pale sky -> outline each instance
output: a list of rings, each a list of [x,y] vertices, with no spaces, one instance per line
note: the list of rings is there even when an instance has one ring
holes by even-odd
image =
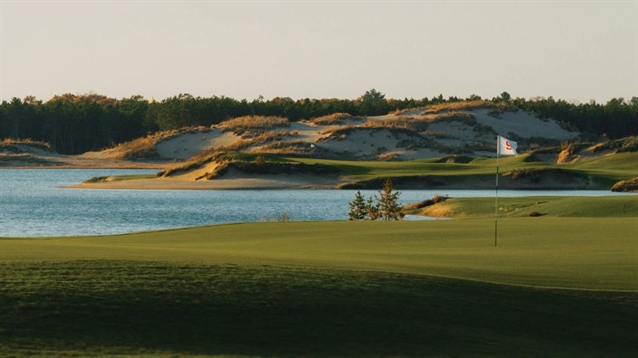
[[[183,93],[204,97],[221,96],[252,100],[261,95],[266,99],[277,97],[355,99],[372,87],[386,94],[386,98],[465,97],[475,94],[489,99],[507,90],[513,97],[550,97],[584,103],[592,99],[604,103],[612,98],[638,96],[638,1],[525,1],[521,0],[475,1],[128,1],[111,0],[58,1],[1,0],[0,97],[3,101],[32,95],[46,101],[55,95],[96,93],[116,98],[138,95],[159,100]]]

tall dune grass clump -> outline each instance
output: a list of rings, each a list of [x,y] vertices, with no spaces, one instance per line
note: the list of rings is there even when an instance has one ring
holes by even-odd
[[[114,157],[114,159],[139,159],[155,157],[157,155],[155,147],[159,142],[177,135],[177,130],[173,130],[169,131],[166,131],[150,134],[145,137],[138,138],[131,141],[118,144],[114,149],[117,153]]]
[[[231,119],[220,123],[222,131],[231,131],[239,135],[252,134],[256,132],[262,132],[262,131],[279,127],[287,127],[291,124],[287,118],[272,116],[244,116]]]
[[[614,150],[618,152],[638,152],[638,136],[631,136],[620,139],[604,142],[593,146],[589,149],[593,153],[599,152],[605,150]]]
[[[376,119],[367,121],[362,127],[375,128],[396,128],[407,129],[419,132],[426,130],[428,126],[428,122],[425,118],[417,117],[400,116],[398,117],[382,119]]]
[[[419,112],[424,115],[427,114],[435,114],[440,112],[453,111],[462,111],[497,107],[504,106],[504,104],[491,102],[486,100],[467,100],[469,101],[447,102],[427,105],[423,107],[400,110],[393,113],[396,115],[404,115]]]
[[[212,148],[199,152],[190,158],[185,162],[168,167],[158,174],[158,177],[167,177],[199,168],[205,164],[215,161],[220,163],[219,167],[222,168],[226,166],[231,159],[227,154],[226,150],[222,148]]]
[[[324,137],[319,139],[319,142],[323,140],[327,137],[337,137],[341,135],[346,135],[358,129],[358,127],[355,127],[351,125],[342,125],[344,126],[340,126],[327,129],[322,131],[321,133]]]
[[[291,155],[309,155],[313,153],[314,149],[309,143],[302,141],[292,141],[288,142],[276,141],[265,146],[259,151],[267,153],[273,153]]]
[[[361,120],[363,117],[354,116],[348,113],[339,112],[332,114],[328,115],[314,118],[310,120],[311,123],[317,125],[341,125],[349,121],[354,121]]]
[[[247,150],[248,148],[263,145],[269,145],[280,142],[286,137],[293,137],[298,135],[298,132],[294,131],[280,130],[282,131],[271,131],[257,132],[248,138],[241,138],[226,146],[215,147],[209,148],[194,155],[192,159],[196,157],[206,156],[212,153],[220,151],[236,151]]]
[[[471,101],[449,102],[430,105],[425,107],[426,113],[438,113],[444,111],[453,111],[472,110],[479,109],[492,108],[497,107],[501,105],[490,101],[484,100],[473,100]]]
[[[0,141],[0,147],[6,147],[14,145],[27,145],[41,149],[50,150],[50,143],[42,141],[39,141],[27,138],[22,139],[6,138]]]

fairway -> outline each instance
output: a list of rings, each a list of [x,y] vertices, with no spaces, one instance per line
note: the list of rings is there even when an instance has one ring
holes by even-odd
[[[638,222],[635,217],[615,218],[508,217],[498,220],[499,245],[494,247],[494,219],[478,219],[396,222],[272,222],[223,225],[112,236],[0,240],[0,356],[151,356],[280,357],[461,356],[632,357],[638,353],[638,332],[634,329],[638,316]]]
[[[638,221],[634,218],[586,218],[526,217],[501,219],[498,226],[499,246],[494,248],[494,219],[445,220],[402,222],[298,222],[234,224],[112,236],[0,240],[0,260],[4,262],[19,261],[124,260],[164,261],[179,263],[273,265],[420,274],[515,285],[596,290],[638,290]]]

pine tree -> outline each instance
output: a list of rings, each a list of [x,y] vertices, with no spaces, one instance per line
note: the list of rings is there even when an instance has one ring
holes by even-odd
[[[398,221],[403,219],[404,215],[401,211],[401,206],[399,206],[398,200],[401,192],[395,191],[391,179],[387,179],[384,184],[383,191],[380,191],[380,196],[378,200],[379,213],[379,217],[384,220],[391,220]]]
[[[359,190],[358,190],[353,200],[350,204],[350,209],[348,214],[349,216],[349,220],[357,221],[361,220],[365,220],[368,213],[365,200],[363,196]]]
[[[372,196],[367,199],[366,206],[367,215],[368,219],[374,221],[378,219],[380,214],[379,204],[374,202],[374,197]]]

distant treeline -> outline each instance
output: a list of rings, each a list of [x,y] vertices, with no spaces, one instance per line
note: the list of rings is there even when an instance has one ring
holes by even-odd
[[[0,107],[0,138],[28,138],[39,141],[49,142],[55,151],[67,154],[75,154],[102,149],[158,131],[193,126],[210,126],[228,119],[248,115],[281,116],[295,122],[340,112],[355,115],[380,115],[403,109],[422,107],[434,104],[482,99],[475,95],[465,99],[454,97],[445,98],[441,95],[428,99],[386,99],[384,94],[372,88],[356,100],[340,99],[307,99],[293,100],[287,97],[277,97],[270,100],[257,99],[252,101],[234,99],[222,96],[205,98],[182,94],[159,101],[148,100],[141,96],[116,99],[97,94],[79,95],[67,94],[56,96],[45,102],[32,97],[3,101]],[[576,104],[551,98],[537,98],[528,100],[519,98],[512,99],[506,91],[499,97],[491,98],[495,102],[504,102],[543,117],[554,119],[582,132],[591,139],[606,136],[611,139],[638,134],[638,97],[627,101],[622,98],[613,99],[605,104],[594,103]]]

